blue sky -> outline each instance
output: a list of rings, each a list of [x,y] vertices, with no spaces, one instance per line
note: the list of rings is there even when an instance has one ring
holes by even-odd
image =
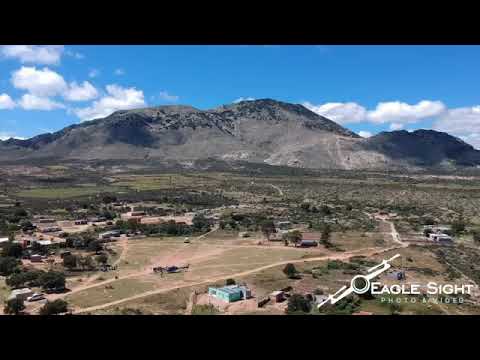
[[[167,104],[187,104],[204,110],[241,99],[269,98],[302,104],[364,136],[368,136],[384,130],[430,128],[451,133],[480,148],[480,46],[29,46],[0,46],[0,138],[17,137],[23,138],[58,130],[70,124],[105,116],[110,112],[120,109]]]

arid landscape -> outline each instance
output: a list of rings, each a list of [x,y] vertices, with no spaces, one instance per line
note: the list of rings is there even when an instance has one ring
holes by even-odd
[[[81,169],[71,163],[60,166],[23,166],[20,176],[14,166],[2,168],[2,231],[5,237],[1,259],[0,296],[3,302],[17,289],[29,289],[28,297],[38,294],[39,299],[22,301],[21,313],[36,314],[54,313],[91,314],[380,314],[480,314],[478,283],[480,278],[478,262],[480,255],[478,205],[480,178],[473,174],[453,178],[438,174],[418,174],[338,171],[332,170],[291,174],[295,169],[278,170],[273,175],[266,170],[246,174],[242,172],[197,171],[166,172],[108,167]],[[393,267],[375,279],[385,285],[435,282],[439,284],[473,284],[473,293],[460,297],[451,295],[444,299],[425,294],[405,296],[398,302],[395,294],[368,296],[353,294],[333,305],[318,308],[319,302],[349,283],[353,276],[363,273],[396,254],[402,255],[391,263]],[[210,294],[211,289],[248,288],[248,295],[234,301],[225,301]],[[444,234],[448,239],[433,239],[432,233]]]

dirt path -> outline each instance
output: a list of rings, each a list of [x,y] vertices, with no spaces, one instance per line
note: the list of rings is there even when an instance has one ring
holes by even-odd
[[[280,196],[284,196],[284,192],[277,186],[273,184],[268,184],[278,191]]]
[[[405,242],[402,241],[400,236],[393,222],[385,220],[383,220],[390,224],[391,230],[391,234],[393,241],[397,243],[402,247],[408,247],[409,244]]]
[[[51,301],[63,298],[76,293],[93,288],[106,285],[116,281],[137,277],[150,274],[152,272],[152,268],[156,266],[163,265],[167,266],[179,259],[179,253],[184,249],[190,245],[185,243],[184,245],[172,254],[171,254],[166,258],[163,257],[155,260],[149,265],[140,271],[110,279],[93,284],[91,283],[102,275],[98,274],[90,278],[83,284],[69,292],[62,294],[53,294],[48,296],[48,300]],[[128,240],[122,245],[123,251],[119,258],[112,265],[118,265],[126,256],[128,248]],[[211,231],[197,237],[193,240],[198,240],[219,229],[215,226]]]
[[[326,255],[319,257],[291,260],[287,260],[266,265],[253,269],[241,272],[206,279],[198,282],[153,290],[115,301],[91,307],[74,310],[73,313],[77,314],[99,310],[108,307],[116,305],[133,300],[178,289],[201,285],[204,285],[229,278],[241,277],[289,263],[302,263],[326,260],[346,260],[354,256],[362,255],[367,257],[376,255],[399,248],[395,245],[394,247],[384,248],[370,248],[355,250],[338,254]]]

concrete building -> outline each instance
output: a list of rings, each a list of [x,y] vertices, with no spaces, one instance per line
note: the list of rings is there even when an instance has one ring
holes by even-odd
[[[12,291],[8,299],[9,300],[16,299],[20,299],[24,300],[24,301],[34,293],[30,288],[23,288],[21,289],[17,289]]]
[[[121,219],[125,221],[129,221],[134,220],[140,222],[141,222],[142,218],[146,216],[146,213],[143,211],[131,211],[120,215],[122,216],[121,217]]]
[[[225,286],[220,288],[216,288],[210,287],[208,290],[208,294],[211,296],[226,302],[232,302],[240,300],[248,299],[251,295],[251,290],[245,286],[235,285],[231,285],[229,286]]]
[[[113,237],[119,237],[120,235],[120,231],[118,230],[114,230],[105,232],[99,234],[99,240],[103,240],[105,241],[109,240]]]

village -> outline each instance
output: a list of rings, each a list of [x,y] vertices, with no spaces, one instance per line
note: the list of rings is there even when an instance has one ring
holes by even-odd
[[[312,229],[311,223],[289,219],[279,207],[267,206],[269,217],[258,216],[258,205],[242,204],[208,208],[187,212],[152,202],[135,203],[112,201],[101,205],[99,213],[107,216],[85,216],[81,208],[76,214],[76,218],[68,219],[62,216],[36,214],[23,220],[21,229],[8,237],[0,238],[0,245],[4,252],[21,254],[18,265],[24,270],[16,270],[6,279],[12,289],[6,301],[17,302],[22,313],[45,313],[45,307],[52,304],[68,313],[84,313],[86,310],[75,309],[65,301],[92,289],[113,289],[112,284],[128,278],[157,276],[155,282],[169,283],[168,277],[182,274],[186,279],[202,267],[195,253],[210,246],[217,253],[222,246],[229,250],[248,249],[281,253],[279,261],[271,257],[272,264],[258,263],[266,269],[279,265],[288,280],[303,278],[293,264],[316,260],[327,260],[327,269],[335,259],[347,259],[364,254],[374,255],[389,251],[395,246],[405,248],[412,244],[420,245],[452,246],[455,241],[449,226],[426,225],[416,234],[401,240],[394,224],[399,218],[398,214],[380,210],[366,215],[379,228],[381,236],[369,247],[342,248],[340,243],[331,239],[332,229],[338,222],[337,218],[325,217],[322,230]],[[223,285],[209,286],[200,291],[194,290],[186,300],[187,312],[195,313],[199,311],[218,313],[256,312],[287,313],[301,309],[308,312],[327,299],[327,288],[308,286],[302,290],[288,285],[257,293],[246,281],[237,282],[226,274],[219,277],[227,280]],[[137,244],[147,244],[150,238],[156,239],[160,236],[165,240],[156,240],[159,244],[174,240],[173,254],[197,247],[193,255],[153,257],[154,261],[135,272],[122,269],[128,264],[117,251],[123,252]],[[401,281],[406,279],[405,271],[399,268],[390,272],[388,278]],[[229,240],[208,237],[224,232]],[[195,283],[215,282],[215,277],[200,281],[195,275]],[[351,313],[357,315],[365,315],[373,313],[359,310]],[[104,280],[100,273],[111,273],[113,277]],[[98,308],[94,303],[86,309]],[[52,278],[40,280],[48,275]],[[236,239],[231,239],[233,231]],[[238,273],[248,274],[248,270]]]

